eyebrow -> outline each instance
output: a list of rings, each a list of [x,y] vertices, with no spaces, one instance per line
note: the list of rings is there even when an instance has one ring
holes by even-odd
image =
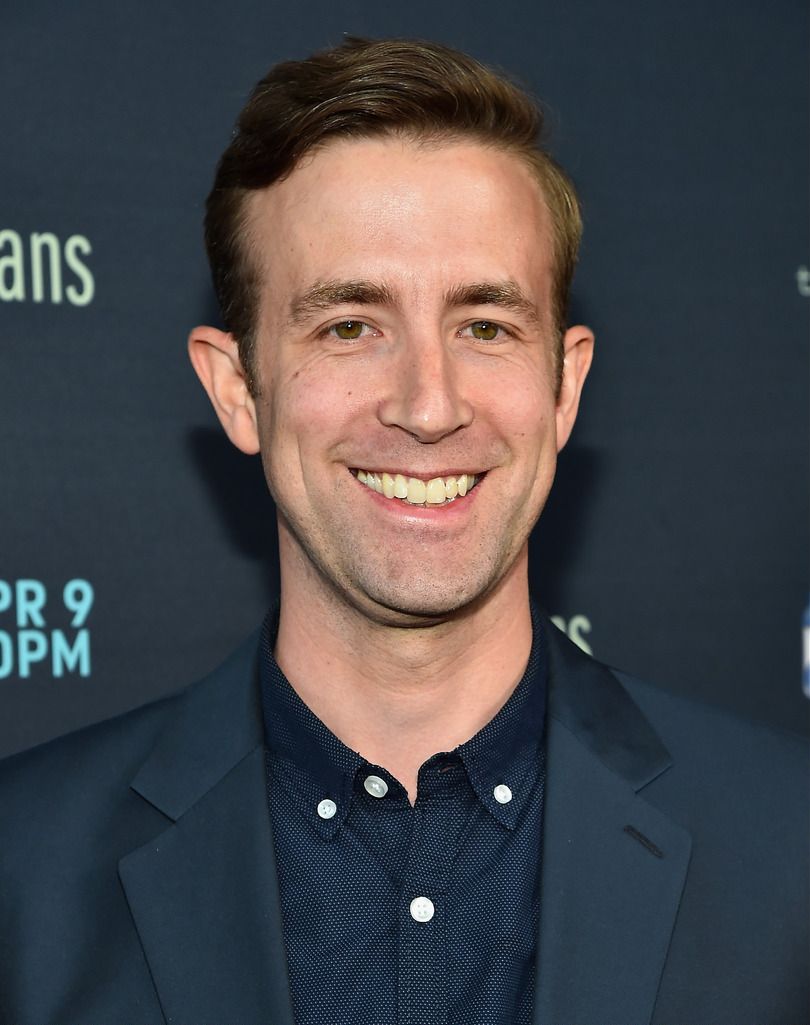
[[[457,286],[445,294],[445,304],[452,307],[467,306],[480,306],[493,305],[527,317],[535,326],[539,326],[541,322],[537,308],[526,296],[518,284],[510,279],[502,282],[481,282]]]
[[[295,326],[302,324],[315,314],[339,305],[373,305],[392,306],[396,304],[392,291],[386,285],[359,280],[354,281],[330,281],[317,283],[293,299],[290,305],[289,325]]]
[[[387,285],[363,280],[317,282],[290,302],[289,326],[299,326],[316,314],[340,305],[368,306],[372,305],[394,307],[398,305],[397,297]],[[526,296],[518,284],[512,280],[496,282],[476,282],[452,287],[444,296],[444,304],[449,307],[480,306],[496,306],[527,317],[535,325],[540,325],[541,319],[535,306]]]

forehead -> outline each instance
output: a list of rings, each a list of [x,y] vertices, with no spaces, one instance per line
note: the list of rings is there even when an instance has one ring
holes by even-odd
[[[249,196],[247,212],[247,243],[260,276],[261,290],[271,289],[276,304],[302,285],[339,278],[382,280],[396,289],[423,296],[473,280],[512,280],[535,293],[548,291],[552,259],[550,218],[538,180],[520,156],[469,140],[427,143],[395,137],[332,141],[307,157],[285,180]]]

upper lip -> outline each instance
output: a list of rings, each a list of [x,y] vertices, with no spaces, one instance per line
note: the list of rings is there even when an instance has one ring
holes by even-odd
[[[443,469],[426,471],[411,469],[393,468],[386,466],[379,468],[371,464],[357,464],[349,468],[356,472],[361,469],[366,472],[377,473],[387,473],[392,476],[399,474],[407,478],[411,477],[426,481],[442,477],[457,477],[464,474],[478,476],[482,476],[486,471],[480,469],[460,468]]]

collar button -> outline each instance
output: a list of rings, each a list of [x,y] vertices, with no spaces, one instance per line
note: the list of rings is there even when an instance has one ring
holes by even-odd
[[[327,820],[333,818],[336,813],[337,809],[335,802],[329,799],[324,799],[317,805],[317,812],[320,818]]]
[[[388,786],[384,779],[375,775],[370,775],[365,778],[363,785],[368,794],[376,798],[382,798],[388,793]]]
[[[498,784],[493,791],[493,795],[496,801],[500,804],[507,804],[512,800],[513,796],[511,789],[505,784]]]

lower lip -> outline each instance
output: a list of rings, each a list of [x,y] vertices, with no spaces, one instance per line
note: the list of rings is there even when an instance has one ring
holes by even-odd
[[[454,521],[471,509],[478,491],[484,482],[482,478],[466,495],[440,505],[414,505],[403,499],[390,499],[370,488],[352,475],[360,488],[384,510],[401,518],[422,522],[434,522],[438,523]]]

